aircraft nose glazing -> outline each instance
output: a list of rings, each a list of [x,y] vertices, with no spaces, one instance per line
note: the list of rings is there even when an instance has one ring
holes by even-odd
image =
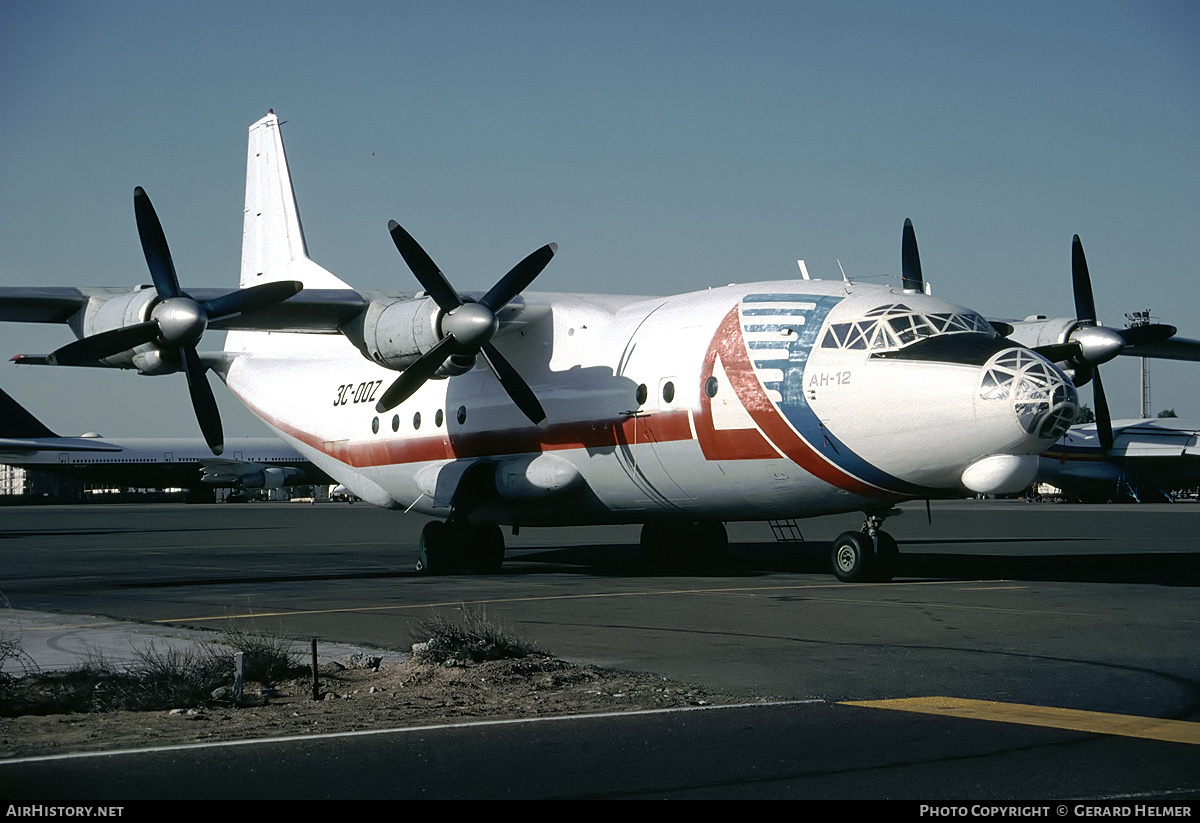
[[[1024,348],[1011,348],[998,353],[986,363],[982,371],[979,395],[984,401],[1010,402],[1018,424],[1032,439],[1051,441],[1058,439],[1072,425],[1078,410],[1078,395],[1075,387],[1058,368],[1039,354]]]

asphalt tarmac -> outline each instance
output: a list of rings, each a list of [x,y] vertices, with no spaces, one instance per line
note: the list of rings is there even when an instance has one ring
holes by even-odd
[[[232,767],[221,749],[0,765],[0,787],[19,785],[30,797],[266,796],[359,797],[767,797],[1051,800],[1080,798],[1187,804],[1200,798],[1199,505],[1089,506],[966,501],[934,504],[931,524],[921,503],[886,524],[903,552],[896,581],[883,585],[842,585],[827,573],[829,540],[860,522],[854,514],[803,521],[804,544],[776,544],[766,524],[730,524],[734,560],[721,575],[666,575],[648,570],[638,560],[636,527],[526,530],[508,539],[509,557],[500,575],[428,577],[415,573],[415,539],[424,519],[362,506],[286,504],[0,508],[0,590],[14,610],[136,621],[164,629],[219,629],[231,625],[352,646],[406,649],[414,625],[434,611],[475,608],[565,659],[636,669],[787,702],[780,705],[661,716],[476,727],[261,745],[255,769],[280,770],[279,783],[194,783],[198,776]],[[20,629],[29,650],[42,643],[29,621]],[[124,783],[119,774],[156,775]],[[246,746],[235,757],[245,768]]]

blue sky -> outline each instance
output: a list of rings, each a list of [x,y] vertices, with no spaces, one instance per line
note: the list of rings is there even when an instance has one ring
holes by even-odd
[[[1084,240],[1102,321],[1121,326],[1124,312],[1145,308],[1200,339],[1200,292],[1194,284],[1200,239],[1200,9],[1195,2],[613,2],[265,3],[0,2],[0,285],[130,285],[148,280],[132,216],[132,188],[145,186],[162,218],[184,286],[234,286],[238,278],[247,126],[272,108],[280,114],[311,255],[357,287],[414,286],[385,231],[389,218],[404,223],[461,289],[486,288],[527,252],[553,239],[561,250],[536,285],[541,290],[665,294],[742,281],[795,277],[797,257],[818,277],[838,277],[837,258],[852,276],[897,274],[903,218],[915,221],[926,276],[938,295],[996,317],[1071,316],[1070,241],[1075,232]],[[151,380],[128,373],[4,366],[0,384],[62,433],[198,435],[182,375]],[[1153,406],[1200,418],[1199,364],[1152,363]],[[0,353],[45,352],[71,339],[62,327],[0,326]],[[1138,414],[1138,361],[1124,357],[1104,371],[1115,416]],[[216,388],[229,436],[263,431],[223,387]]]

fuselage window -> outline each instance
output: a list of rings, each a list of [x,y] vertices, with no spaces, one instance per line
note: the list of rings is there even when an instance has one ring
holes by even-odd
[[[459,406],[457,413],[457,420],[460,425],[464,425],[467,417],[467,411],[465,406]]]
[[[640,405],[644,404],[648,398],[648,387],[644,384],[640,384],[636,390],[636,402]]]
[[[399,418],[398,414],[393,416],[391,426],[393,432],[398,432],[399,424]]]
[[[379,418],[374,416],[371,426],[373,434],[377,434],[379,430]]]
[[[438,409],[435,414],[435,426],[441,428],[444,418],[443,411],[442,409]]]
[[[675,389],[673,382],[669,381],[664,384],[662,389],[663,399],[666,403],[670,403],[673,401],[675,394]]]
[[[713,398],[716,396],[718,389],[718,381],[715,376],[711,376],[706,380],[705,387],[705,393],[709,398]]]
[[[419,430],[421,423],[421,416],[420,412],[415,412],[413,418],[413,430]]]

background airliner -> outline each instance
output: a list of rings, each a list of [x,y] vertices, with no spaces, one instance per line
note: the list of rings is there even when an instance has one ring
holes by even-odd
[[[1106,432],[1104,421],[1073,427],[1041,457],[1037,479],[1060,488],[1069,496],[1089,502],[1101,502],[1133,499],[1142,502],[1168,502],[1172,491],[1200,487],[1200,432],[1194,422],[1170,417],[1115,421]]]
[[[332,483],[328,477],[288,446],[275,438],[238,438],[229,440],[227,457],[214,457],[204,440],[176,438],[129,438],[111,439],[92,433],[74,437],[59,436],[7,394],[0,389],[0,463],[43,471],[95,487],[214,489],[218,488],[271,489],[286,486]]]

